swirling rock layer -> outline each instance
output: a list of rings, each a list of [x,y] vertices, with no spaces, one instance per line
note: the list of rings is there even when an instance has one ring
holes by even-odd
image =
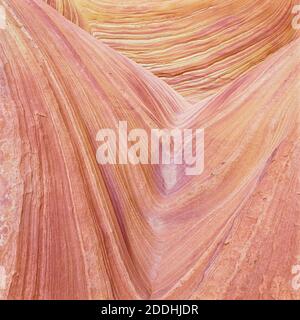
[[[0,290],[1,297],[7,299],[167,299],[209,298],[220,299],[270,299],[300,298],[300,293],[291,286],[293,266],[300,263],[300,177],[299,42],[293,32],[279,24],[280,34],[265,53],[260,41],[249,44],[259,32],[250,23],[247,34],[229,19],[227,23],[245,39],[245,52],[253,51],[248,58],[257,66],[238,71],[227,86],[221,85],[209,99],[193,105],[162,80],[70,22],[41,0],[0,0],[7,12],[7,28],[0,31],[0,167],[0,265],[6,273],[6,286]],[[172,187],[164,184],[162,167],[153,165],[130,165],[100,166],[96,160],[96,134],[100,128],[116,128],[119,120],[128,121],[129,128],[142,128],[148,131],[153,127],[205,128],[205,170],[201,176],[183,176],[180,164],[174,169],[179,177]],[[61,9],[72,13],[80,23],[85,21],[71,3],[60,2]],[[228,75],[226,49],[213,52],[220,57],[222,72]],[[193,90],[203,97],[204,88],[193,83]],[[251,4],[243,0],[240,11]],[[204,55],[210,55],[209,47],[203,49]],[[173,0],[165,3],[167,12]],[[114,33],[111,21],[106,27]],[[231,11],[238,10],[236,0]],[[202,55],[203,66],[208,63]],[[258,30],[265,28],[257,23]],[[184,92],[184,80],[180,91]],[[284,2],[276,1],[279,7]],[[187,37],[185,42],[194,42]]]
[[[293,16],[292,7],[299,1],[293,0],[236,1],[198,0],[169,0],[165,1],[133,0],[128,1],[100,0],[95,1],[85,0],[45,0],[69,19],[112,47],[145,67],[159,77],[163,79],[182,95],[195,102],[216,92],[295,38],[297,32],[292,29],[291,20]]]

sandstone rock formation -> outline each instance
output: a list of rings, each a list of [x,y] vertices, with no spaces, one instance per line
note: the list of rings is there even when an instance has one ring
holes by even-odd
[[[300,299],[300,293],[291,286],[293,265],[300,264],[300,170],[299,40],[296,31],[290,29],[292,1],[258,1],[265,10],[256,10],[257,1],[243,1],[244,6],[238,7],[239,1],[225,1],[216,15],[206,6],[219,6],[216,1],[203,1],[203,7],[195,8],[197,1],[186,1],[187,10],[174,1],[158,2],[155,14],[147,1],[142,1],[137,17],[144,21],[144,15],[149,14],[151,25],[125,19],[129,10],[135,11],[135,2],[117,15],[108,1],[95,1],[95,13],[85,16],[86,1],[49,1],[80,26],[73,24],[43,0],[0,0],[7,13],[7,27],[0,32],[0,265],[6,273],[6,286],[0,290],[1,298],[8,299],[237,299]],[[159,165],[98,165],[96,158],[97,143],[96,134],[100,128],[115,128],[120,120],[127,121],[130,128],[205,128],[205,169],[201,176],[184,176],[181,164],[174,167],[178,181],[170,187],[164,183],[163,167]],[[155,31],[163,40],[154,45],[143,37],[161,16],[165,22]],[[174,6],[174,16],[178,10],[187,18],[171,24],[173,12],[168,6]],[[131,37],[142,40],[130,42],[130,29],[141,25],[141,29]],[[194,9],[199,26],[194,27],[189,17]],[[109,45],[94,37],[100,34]],[[98,7],[109,17],[98,15]],[[220,81],[212,81],[221,73]],[[253,15],[246,14],[253,6]],[[120,37],[122,25],[126,32]]]

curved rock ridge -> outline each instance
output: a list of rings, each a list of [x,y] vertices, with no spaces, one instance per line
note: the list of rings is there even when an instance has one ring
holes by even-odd
[[[193,102],[197,102],[208,96],[212,95],[283,46],[295,39],[296,33],[291,24],[293,16],[292,7],[299,2],[295,0],[254,0],[238,1],[228,0],[224,1],[212,0],[169,0],[165,1],[133,0],[126,1],[104,0],[44,0],[54,7],[66,17],[109,45],[145,67],[164,80],[178,92]]]
[[[293,266],[300,264],[300,149],[299,60],[300,40],[294,40],[199,104],[193,106],[162,80],[70,22],[41,0],[0,0],[7,13],[7,28],[0,31],[0,207],[0,270],[6,273],[6,286],[0,289],[1,298],[8,299],[231,299],[300,299],[300,293],[292,287]],[[165,184],[163,169],[160,165],[98,165],[96,157],[97,147],[96,134],[100,128],[116,128],[119,121],[128,121],[128,128],[141,128],[149,131],[153,128],[205,128],[205,170],[200,176],[185,176],[181,165],[172,167],[178,178],[172,186]]]

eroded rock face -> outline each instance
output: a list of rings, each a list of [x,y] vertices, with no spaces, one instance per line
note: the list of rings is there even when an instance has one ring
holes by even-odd
[[[150,48],[148,36],[140,62],[136,57],[143,40],[132,43],[132,59],[147,65],[144,58],[149,53],[151,70],[167,70],[172,86],[118,52],[124,50],[112,41],[113,27],[126,26],[124,36],[129,49],[128,35],[131,23],[121,19],[136,8],[134,2],[115,20],[91,26],[90,19],[81,8],[87,1],[70,2],[51,1],[67,16],[71,12],[80,26],[100,35],[106,27],[110,47],[70,22],[41,0],[0,0],[6,11],[7,26],[0,34],[0,277],[5,278],[0,289],[1,298],[36,299],[79,299],[196,298],[233,299],[300,298],[299,292],[291,286],[293,265],[300,264],[300,170],[299,41],[295,32],[285,26],[290,23],[288,11],[275,11],[283,5],[283,1],[259,1],[267,8],[244,23],[243,13],[253,2],[241,7],[228,1],[216,16],[207,9],[193,11],[204,14],[201,24],[211,27],[197,29],[206,45],[192,47],[198,54],[196,61],[189,61],[183,68],[178,57],[184,54],[180,34],[188,45],[193,43],[194,26],[186,36],[185,24],[169,24],[171,16],[164,17],[159,36],[178,45],[178,51],[159,50],[164,41]],[[152,127],[205,128],[205,170],[200,176],[187,177],[181,174],[166,192],[161,167],[154,165],[126,165],[100,166],[96,159],[97,142],[96,135],[100,128],[115,128],[120,120],[128,122],[129,128],[141,128],[149,131]],[[217,69],[230,80],[220,83],[214,81],[207,89],[196,79],[181,78],[188,63],[200,66],[198,75],[213,74],[211,57],[215,55],[221,58]],[[228,48],[238,50],[229,57],[223,23],[229,31],[239,33],[229,41]],[[187,9],[180,11],[186,22],[196,2],[187,1]],[[95,10],[98,22],[103,18],[96,13],[102,5],[111,15],[110,2],[100,1]],[[166,1],[166,8],[157,3],[157,12],[177,8],[174,1]],[[261,27],[260,20],[266,21],[265,15],[274,17],[272,35],[267,24]],[[174,77],[165,59],[171,59],[170,64],[179,70],[180,77]],[[136,37],[140,37],[154,26],[145,23]],[[180,94],[196,97],[197,103],[193,104]],[[214,45],[208,41],[210,33],[220,44]],[[233,14],[225,20],[230,7]],[[141,25],[138,18],[131,26]],[[204,96],[210,96],[205,100],[198,100]]]

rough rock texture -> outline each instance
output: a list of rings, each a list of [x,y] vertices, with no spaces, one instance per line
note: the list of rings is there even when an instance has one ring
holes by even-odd
[[[266,34],[259,20],[251,22],[244,37],[247,56],[240,60],[238,52],[230,64],[225,57],[226,43],[212,53],[221,57],[225,75],[235,74],[227,85],[214,83],[214,95],[195,104],[189,102],[162,80],[70,22],[41,0],[0,0],[7,12],[7,28],[0,32],[0,265],[7,275],[6,286],[0,293],[3,299],[109,299],[167,298],[260,299],[300,299],[300,292],[291,287],[292,267],[300,263],[300,108],[299,101],[300,41],[294,32],[283,26],[289,15],[281,20],[278,11],[270,20],[277,19],[274,43],[269,38],[260,46],[255,36]],[[173,168],[179,178],[173,187],[164,184],[163,168],[158,165],[133,165],[100,166],[96,160],[96,133],[100,128],[115,128],[120,120],[127,120],[130,128],[176,127],[205,128],[205,170],[201,176],[185,177],[181,165]],[[244,30],[230,21],[239,15],[226,22],[243,37]],[[204,56],[210,52],[208,43],[199,59],[209,66]],[[191,86],[202,96],[205,89],[192,81]],[[291,7],[292,1],[272,1],[280,7],[284,3]],[[223,1],[231,5],[237,10],[239,1]],[[68,2],[73,16],[79,11]],[[164,53],[177,64],[173,54]],[[185,92],[184,80],[179,92]],[[151,51],[151,58],[160,55]],[[271,1],[259,1],[267,6]],[[211,14],[211,20],[221,19]],[[197,32],[209,32],[199,27]],[[88,1],[74,1],[79,5]],[[161,68],[171,70],[162,63]],[[205,74],[212,72],[208,66]],[[188,36],[184,42],[192,42]]]

